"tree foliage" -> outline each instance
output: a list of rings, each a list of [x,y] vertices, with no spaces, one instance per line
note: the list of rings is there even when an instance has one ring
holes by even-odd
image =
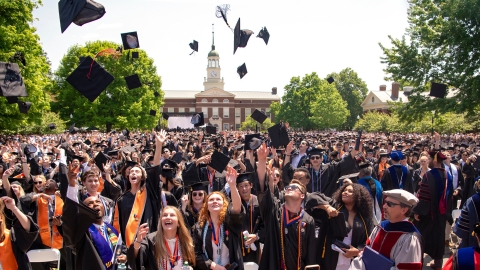
[[[24,129],[25,126],[41,124],[42,116],[50,110],[50,96],[46,91],[52,86],[51,75],[49,64],[45,52],[43,51],[35,28],[31,26],[33,19],[32,11],[42,2],[33,0],[24,0],[22,1],[0,1],[0,61],[7,62],[17,52],[22,53],[26,63],[25,67],[19,60],[18,62],[23,80],[28,93],[28,97],[20,97],[19,100],[33,103],[28,114],[20,114],[17,104],[8,104],[5,98],[0,98],[0,131],[5,132],[16,132]]]
[[[303,128],[307,130],[331,128],[339,127],[344,124],[349,114],[347,107],[347,103],[344,101],[334,85],[329,84],[324,80],[319,78],[317,74],[314,72],[310,74],[306,74],[304,78],[296,77],[292,77],[289,84],[285,86],[285,93],[282,98],[282,103],[275,102],[271,104],[271,111],[276,114],[276,119],[289,123],[292,128]]]
[[[462,0],[450,1],[428,0],[411,0],[408,13],[409,27],[404,37],[400,39],[389,37],[392,44],[391,49],[379,44],[383,51],[382,63],[386,64],[387,79],[402,82],[408,81],[414,87],[413,94],[409,98],[409,102],[401,111],[402,119],[415,120],[421,119],[424,113],[435,109],[442,113],[446,112],[467,113],[471,115],[477,110],[480,99],[480,75],[479,71],[480,59],[480,14],[480,6],[477,0]],[[444,99],[431,99],[427,96],[419,93],[429,90],[431,81],[447,84],[451,89],[460,89],[456,93],[454,98]]]
[[[161,115],[158,110],[163,105],[163,93],[160,89],[161,81],[151,58],[142,50],[138,50],[139,58],[127,58],[128,51],[124,51],[122,56],[118,58],[110,56],[100,56],[95,59],[106,70],[116,78],[95,101],[91,102],[71,86],[66,80],[79,64],[79,57],[89,56],[93,58],[99,52],[108,48],[116,48],[120,45],[107,41],[88,42],[85,46],[75,45],[69,48],[58,69],[55,73],[55,86],[53,92],[57,103],[51,106],[59,112],[63,119],[68,119],[72,115],[70,121],[79,126],[104,126],[108,131],[113,128],[146,128],[150,129],[157,125]],[[129,90],[123,77],[138,74],[143,87]],[[149,114],[150,110],[157,110],[155,118]],[[158,97],[153,96],[155,91],[159,93]]]
[[[343,126],[346,128],[352,128],[357,121],[357,116],[362,115],[363,111],[361,104],[366,97],[368,92],[368,89],[366,84],[358,75],[353,69],[349,68],[345,68],[339,73],[332,73],[326,76],[327,78],[331,76],[335,80],[334,84],[336,88],[342,97],[347,103],[347,109],[349,110],[350,114]]]
[[[247,116],[244,122],[241,123],[241,127],[240,130],[256,130],[257,124],[261,132],[262,131],[267,131],[267,129],[274,125],[268,117],[261,125],[250,116]]]
[[[442,114],[438,114],[435,112],[431,112],[425,113],[419,121],[401,121],[398,112],[394,112],[390,115],[378,112],[367,112],[357,123],[355,128],[367,131],[368,132],[388,132],[411,133],[430,133],[432,130],[432,116],[433,118],[433,130],[445,134],[450,134],[460,132],[466,132],[475,129],[475,122],[470,122],[461,114],[455,114],[450,112]]]

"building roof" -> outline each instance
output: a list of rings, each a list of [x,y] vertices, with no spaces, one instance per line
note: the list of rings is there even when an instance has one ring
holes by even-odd
[[[280,100],[280,97],[277,95],[272,95],[271,92],[261,91],[226,91],[234,95],[235,95],[235,99],[239,99],[274,100]],[[194,99],[196,95],[203,92],[203,91],[179,90],[163,90],[165,99]]]

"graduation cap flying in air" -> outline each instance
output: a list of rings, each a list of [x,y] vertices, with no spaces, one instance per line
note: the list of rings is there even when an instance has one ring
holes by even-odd
[[[243,48],[247,46],[248,41],[251,35],[255,33],[254,32],[250,30],[246,29],[241,30],[240,27],[240,18],[239,18],[236,24],[234,31],[234,55],[239,46],[240,47]]]
[[[20,71],[18,64],[12,63],[0,62],[0,95],[6,97],[24,97],[28,96]],[[15,99],[11,99],[9,102],[16,103]]]
[[[105,14],[105,10],[104,6],[92,0],[60,0],[58,3],[59,12],[61,28],[62,33],[67,29],[72,22],[79,26],[83,25],[101,18]]]
[[[257,38],[262,38],[264,41],[267,46],[268,44],[268,43],[270,35],[267,29],[265,28],[267,27],[263,27],[260,31],[258,35],[257,34]]]
[[[194,39],[192,43],[189,43],[190,48],[193,50],[190,54],[191,56],[194,52],[198,52],[198,42],[195,40]]]
[[[199,112],[201,113],[196,113],[192,116],[191,120],[191,124],[193,124],[195,128],[196,127],[204,125],[204,117],[203,112]]]
[[[138,35],[136,31],[134,32],[122,33],[121,36],[124,50],[135,49],[141,47],[139,46]]]
[[[220,5],[216,6],[216,17],[219,18],[223,18],[223,19],[228,27],[233,30],[229,24],[227,18],[227,13],[230,9],[230,5],[228,4],[222,4],[224,5]]]

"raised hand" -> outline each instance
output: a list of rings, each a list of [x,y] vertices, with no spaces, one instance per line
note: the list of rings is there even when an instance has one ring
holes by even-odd
[[[167,134],[165,130],[162,129],[160,132],[156,133],[155,137],[156,141],[163,145],[164,141],[165,143],[166,138],[166,134]]]
[[[267,158],[269,152],[269,148],[267,147],[265,143],[261,143],[263,144],[257,150],[257,154],[258,160],[260,160],[265,161]]]
[[[149,228],[147,223],[142,223],[138,229],[137,235],[135,241],[138,243],[143,242],[141,241],[145,238],[149,231]]]
[[[236,187],[236,179],[238,175],[237,171],[232,167],[228,165],[226,175],[226,180],[229,185],[231,188]]]
[[[293,140],[291,141],[290,141],[286,147],[285,153],[287,154],[291,154],[293,150],[293,146],[294,142]]]
[[[7,196],[5,196],[0,198],[4,203],[6,208],[10,210],[14,210],[16,207],[14,199],[11,198]]]
[[[104,164],[103,165],[103,169],[105,173],[110,174],[111,174],[112,170],[111,166],[111,162],[110,160],[108,161]]]

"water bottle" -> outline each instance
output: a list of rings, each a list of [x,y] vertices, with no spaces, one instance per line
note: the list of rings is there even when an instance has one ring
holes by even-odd
[[[243,234],[244,242],[248,241],[247,240],[247,236],[248,238],[249,232],[248,231],[244,231]],[[249,245],[245,244],[245,248],[247,248],[247,249],[251,247]]]
[[[122,262],[123,263],[118,263],[117,268],[117,270],[126,270],[127,269],[126,264]]]
[[[185,261],[182,267],[182,270],[191,270],[191,269],[187,261]]]

